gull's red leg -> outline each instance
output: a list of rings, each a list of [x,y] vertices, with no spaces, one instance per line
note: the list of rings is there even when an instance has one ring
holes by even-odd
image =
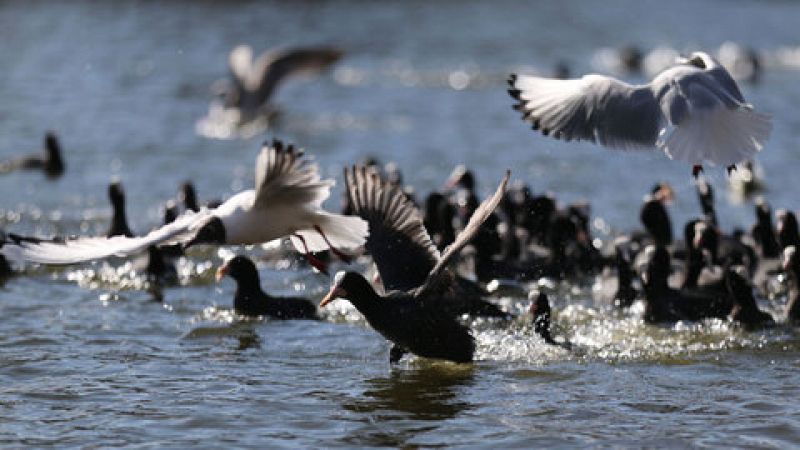
[[[304,256],[309,263],[315,268],[322,273],[329,275],[326,265],[321,261],[317,258],[312,255],[303,236],[297,234],[292,235],[299,239],[303,245],[305,253]]]
[[[314,225],[314,229],[319,233],[332,252],[340,259],[346,263],[350,264],[352,257],[344,253],[336,248],[331,244],[321,228],[317,225]]]

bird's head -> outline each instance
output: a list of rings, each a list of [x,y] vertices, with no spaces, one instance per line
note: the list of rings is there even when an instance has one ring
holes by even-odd
[[[359,299],[374,295],[374,289],[362,275],[356,272],[348,271],[349,272],[341,271],[335,275],[329,291],[321,301],[318,307],[322,308],[332,301],[338,298],[344,298],[349,300],[358,302]]]
[[[228,276],[239,282],[250,280],[258,280],[258,272],[255,265],[248,257],[241,255],[237,255],[226,262],[218,268],[215,274],[215,278],[217,282],[220,282],[224,276]]]
[[[449,176],[445,183],[445,189],[450,190],[457,187],[471,191],[475,190],[475,178],[473,173],[463,165],[457,165]]]
[[[784,249],[783,253],[782,262],[783,269],[788,272],[788,271],[799,266],[800,259],[797,255],[797,250],[795,246],[789,246]]]
[[[344,51],[340,49],[331,47],[332,48],[327,48],[320,52],[320,66],[326,66],[332,64],[340,60],[344,55]]]
[[[114,181],[109,184],[108,193],[110,201],[115,208],[121,207],[124,205],[125,197],[124,191],[120,182],[118,181]]]
[[[60,145],[58,140],[54,132],[48,131],[45,136],[45,149],[49,158],[56,158],[60,159]]]
[[[200,209],[197,202],[197,198],[195,188],[191,181],[188,180],[181,184],[178,195],[178,199],[182,202],[187,210],[191,210],[196,212]]]
[[[198,244],[216,244],[221,245],[226,243],[226,231],[222,221],[219,217],[213,216],[199,228],[194,237],[185,244],[184,245],[184,249],[185,249]]]
[[[178,205],[173,200],[169,200],[163,207],[163,214],[164,224],[169,224],[175,221],[179,215]]]
[[[680,56],[677,62],[680,64],[687,64],[702,69],[709,69],[714,67],[717,65],[713,58],[708,54],[704,52],[693,52],[687,57]]]

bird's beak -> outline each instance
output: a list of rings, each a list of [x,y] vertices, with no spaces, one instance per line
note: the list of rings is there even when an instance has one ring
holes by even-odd
[[[220,282],[222,279],[227,273],[228,269],[227,265],[224,265],[220,267],[216,270],[215,277],[216,282]]]
[[[330,290],[326,296],[320,301],[319,307],[321,308],[325,306],[332,301],[340,297],[345,297],[348,293],[342,288],[337,286],[333,286]]]

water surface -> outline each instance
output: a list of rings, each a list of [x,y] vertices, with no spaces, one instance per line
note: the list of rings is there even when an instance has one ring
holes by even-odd
[[[277,137],[299,144],[316,157],[325,175],[340,178],[341,167],[369,154],[396,161],[420,195],[439,186],[456,163],[475,168],[485,194],[508,166],[537,192],[552,190],[563,203],[585,198],[612,231],[635,229],[642,195],[659,179],[673,184],[678,198],[671,210],[676,225],[700,213],[687,168],[657,153],[610,153],[588,144],[558,142],[535,135],[520,121],[505,91],[507,73],[522,69],[547,73],[561,60],[577,75],[594,70],[589,60],[599,47],[631,44],[713,50],[730,39],[773,55],[796,45],[800,5],[790,2],[561,2],[550,4],[515,2],[174,2],[125,2],[3,3],[0,7],[0,158],[37,148],[45,128],[59,131],[66,152],[67,174],[54,183],[29,172],[0,177],[0,225],[23,233],[103,233],[109,218],[105,184],[117,176],[126,187],[131,228],[142,233],[160,222],[159,204],[174,195],[179,181],[194,179],[201,198],[224,197],[252,184],[252,163],[262,140]],[[28,269],[26,275],[6,281],[0,292],[0,443],[12,446],[319,446],[723,446],[787,447],[800,442],[799,332],[786,327],[748,333],[720,320],[662,328],[642,325],[639,310],[619,314],[592,299],[590,284],[563,286],[552,296],[557,336],[569,338],[577,349],[572,353],[544,346],[526,325],[473,324],[479,344],[478,361],[470,367],[411,358],[390,369],[387,344],[341,303],[335,306],[327,322],[238,321],[230,312],[234,283],[213,284],[212,273],[220,258],[211,251],[180,265],[183,287],[167,289],[163,304],[152,302],[138,277],[119,261],[65,269]],[[226,51],[242,42],[258,50],[277,45],[332,44],[346,49],[349,55],[326,77],[284,85],[274,100],[284,111],[272,129],[246,139],[214,140],[196,134],[195,124],[208,110],[210,83],[226,75]],[[742,86],[748,100],[776,117],[774,135],[759,161],[768,177],[766,197],[775,207],[799,208],[796,179],[799,93],[796,70],[770,59],[761,84]],[[261,264],[262,284],[271,292],[321,297],[329,281],[294,262]],[[722,169],[709,169],[723,230],[751,225],[753,206],[729,201]],[[785,299],[777,298],[761,304],[780,317]],[[503,299],[517,311],[526,308],[525,299]],[[327,205],[338,209],[338,189]]]

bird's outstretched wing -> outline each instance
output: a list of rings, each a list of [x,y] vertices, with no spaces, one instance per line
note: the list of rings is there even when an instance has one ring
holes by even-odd
[[[228,62],[229,69],[232,81],[240,91],[247,89],[253,66],[253,59],[251,46],[246,45],[238,45],[229,53]]]
[[[493,195],[483,201],[473,214],[465,227],[456,237],[453,243],[444,249],[441,257],[437,262],[428,275],[423,286],[419,290],[417,296],[423,295],[425,291],[434,287],[448,265],[451,259],[459,253],[463,247],[467,245],[479,230],[481,226],[494,211],[502,199],[510,176],[510,171],[507,171]]]
[[[597,75],[588,75],[578,79],[562,80],[512,74],[509,80],[509,94],[520,102],[513,107],[523,114],[523,120],[531,123],[534,130],[540,130],[543,134],[566,140],[589,140],[611,148],[628,149],[654,146],[663,122],[659,104],[648,86],[633,86],[609,77]]]
[[[317,166],[304,157],[302,150],[297,149],[292,145],[286,145],[278,140],[273,140],[271,145],[265,144],[257,158],[255,170],[256,207],[264,208],[278,204],[308,204],[319,208],[324,200],[328,198],[331,188],[334,184],[333,179],[322,180],[319,175]]]
[[[71,264],[100,259],[112,256],[128,256],[140,253],[153,245],[183,242],[191,238],[196,230],[211,214],[209,210],[204,209],[199,212],[187,212],[171,223],[156,229],[144,236],[131,238],[122,236],[106,237],[81,237],[77,238],[45,240],[11,234],[7,235],[0,249],[1,254],[12,260],[47,264]]]
[[[307,73],[318,73],[341,58],[343,52],[337,49],[329,47],[310,47],[302,48],[269,51],[264,53],[254,61],[246,85],[247,89],[254,93],[259,102],[267,101],[278,84],[285,79],[292,76]]]
[[[387,291],[407,291],[418,287],[423,284],[439,259],[439,252],[424,227],[420,213],[399,188],[380,178],[378,174],[370,171],[365,166],[354,166],[349,169],[345,168],[344,174],[347,192],[355,214],[369,223],[369,235],[364,245],[377,265],[382,281]]]

